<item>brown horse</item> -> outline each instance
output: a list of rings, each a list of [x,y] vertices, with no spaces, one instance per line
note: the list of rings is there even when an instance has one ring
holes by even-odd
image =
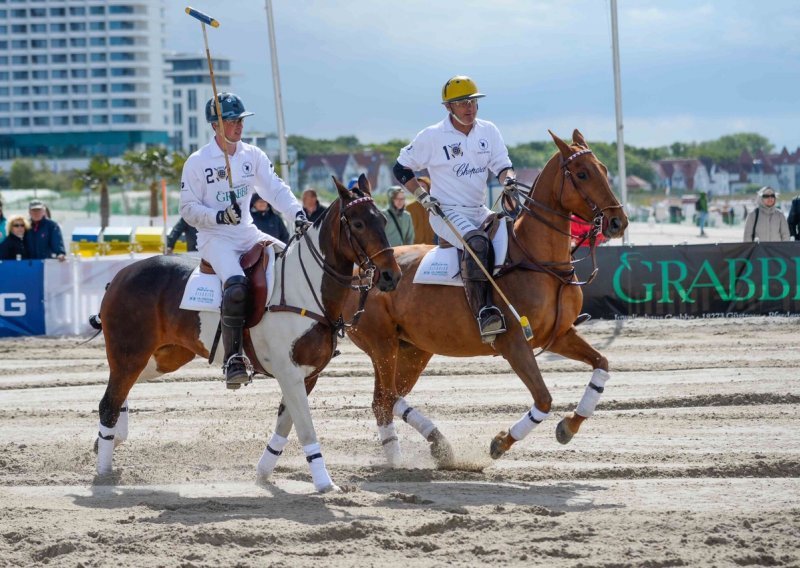
[[[336,488],[325,467],[309,409],[306,386],[312,387],[320,371],[327,365],[335,350],[337,332],[342,333],[346,324],[340,316],[351,287],[354,264],[361,267],[365,290],[376,280],[381,290],[388,292],[395,288],[401,274],[384,232],[385,220],[374,204],[366,177],[362,175],[352,192],[334,180],[339,196],[320,219],[280,255],[276,268],[275,289],[268,310],[259,323],[248,329],[255,366],[277,378],[283,395],[281,407],[298,425],[298,435],[306,453],[316,490],[324,491]],[[188,311],[180,308],[183,290],[197,262],[170,256],[159,256],[137,262],[123,269],[114,277],[103,299],[100,313],[110,371],[108,386],[100,403],[100,430],[98,436],[98,475],[111,474],[114,447],[126,439],[128,434],[127,395],[136,381],[175,371],[197,356],[208,358],[219,321],[219,313]],[[281,452],[285,443],[273,438],[261,461],[267,463]],[[263,477],[272,471],[260,463],[258,470]],[[215,361],[221,364],[222,354],[218,349]]]
[[[548,416],[552,401],[531,348],[542,348],[589,365],[595,370],[576,411],[561,421],[556,429],[559,442],[568,443],[583,421],[591,415],[608,378],[608,361],[580,336],[573,324],[582,307],[582,291],[571,263],[570,214],[592,222],[607,238],[621,237],[629,221],[609,185],[606,168],[593,154],[579,131],[574,130],[572,146],[550,133],[559,149],[544,168],[529,195],[520,192],[522,211],[513,225],[507,258],[498,273],[497,282],[518,312],[530,318],[535,338],[528,342],[506,305],[503,309],[510,328],[490,346],[482,342],[464,294],[454,294],[450,287],[412,283],[421,260],[431,247],[422,245],[395,248],[395,254],[405,277],[393,294],[371,291],[365,315],[349,333],[352,340],[372,358],[376,378],[373,407],[387,459],[391,465],[400,464],[400,448],[392,417],[399,416],[420,432],[431,444],[431,452],[441,465],[452,458],[450,447],[433,423],[405,401],[433,354],[465,357],[501,354],[530,391],[535,404],[510,428],[494,437],[490,446],[491,457],[498,458]],[[351,296],[348,309],[354,306]]]

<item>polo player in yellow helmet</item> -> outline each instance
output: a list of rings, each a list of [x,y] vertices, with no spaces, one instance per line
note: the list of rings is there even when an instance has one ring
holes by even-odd
[[[442,121],[419,132],[411,143],[402,149],[394,167],[395,176],[429,212],[431,227],[440,238],[461,249],[462,243],[438,214],[438,210],[448,219],[490,273],[493,268],[493,252],[489,236],[479,228],[492,211],[486,206],[488,190],[487,182],[489,173],[493,173],[501,184],[513,183],[515,176],[506,145],[497,127],[491,122],[477,118],[479,98],[484,97],[470,77],[459,75],[447,80],[442,89],[442,103],[449,114]],[[501,312],[492,302],[491,291],[487,278],[470,254],[463,254],[461,270],[468,302],[477,320],[482,340],[492,343],[497,335],[506,331],[505,322]],[[427,169],[431,180],[430,194],[421,187],[414,172]]]

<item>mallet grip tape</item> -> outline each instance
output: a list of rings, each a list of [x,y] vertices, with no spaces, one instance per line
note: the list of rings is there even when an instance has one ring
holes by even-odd
[[[202,22],[215,28],[219,27],[219,23],[218,21],[203,13],[190,7],[185,7],[185,13],[201,21]]]

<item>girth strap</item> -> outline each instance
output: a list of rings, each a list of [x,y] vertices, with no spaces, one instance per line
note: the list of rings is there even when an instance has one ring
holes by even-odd
[[[314,312],[312,312],[304,308],[300,308],[292,306],[279,304],[277,305],[271,305],[266,307],[266,312],[288,312],[298,314],[302,316],[311,318],[320,323],[328,325],[330,324],[328,319]]]

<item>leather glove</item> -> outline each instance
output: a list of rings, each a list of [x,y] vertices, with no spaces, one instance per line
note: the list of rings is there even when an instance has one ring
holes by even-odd
[[[416,198],[425,209],[426,211],[431,212],[441,216],[442,214],[438,200],[427,192],[421,191],[415,194]]]
[[[511,188],[515,186],[517,182],[516,178],[511,176],[507,176],[505,179],[503,184],[505,188]]]
[[[217,224],[226,225],[238,225],[241,220],[241,211],[237,203],[235,201],[224,210],[216,212],[216,220]]]
[[[295,220],[295,234],[303,234],[311,224],[306,217],[305,212],[301,210],[297,212]]]

